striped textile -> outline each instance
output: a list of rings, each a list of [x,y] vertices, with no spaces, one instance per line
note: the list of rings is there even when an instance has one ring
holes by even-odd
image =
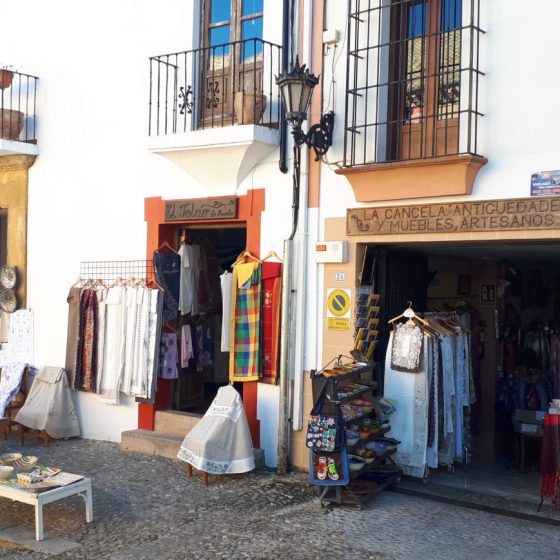
[[[230,381],[258,381],[262,375],[261,336],[261,262],[251,262],[234,265],[233,274],[231,341],[230,350]]]

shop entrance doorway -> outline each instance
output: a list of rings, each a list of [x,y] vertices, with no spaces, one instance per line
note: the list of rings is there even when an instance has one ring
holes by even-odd
[[[388,320],[402,313],[409,301],[420,316],[437,318],[452,317],[468,330],[469,369],[468,374],[469,394],[454,428],[462,431],[462,453],[434,468],[425,468],[424,481],[475,491],[539,502],[539,476],[542,427],[540,421],[552,398],[560,398],[560,266],[557,244],[511,243],[506,244],[359,244],[357,254],[359,285],[371,286],[372,292],[381,294],[380,331],[374,359],[384,369],[389,342],[390,327]]]
[[[176,234],[179,245],[184,243],[196,247],[196,253],[201,255],[199,275],[197,282],[198,288],[195,297],[197,301],[197,309],[192,313],[180,316],[177,320],[176,329],[180,347],[186,348],[183,337],[189,337],[189,345],[192,349],[192,358],[188,360],[181,358],[178,377],[173,386],[171,396],[171,409],[198,414],[205,413],[220,387],[229,383],[229,341],[222,341],[222,312],[223,306],[220,282],[220,276],[226,271],[231,272],[231,266],[246,247],[246,227],[177,227]],[[243,396],[243,383],[236,383],[235,387]]]

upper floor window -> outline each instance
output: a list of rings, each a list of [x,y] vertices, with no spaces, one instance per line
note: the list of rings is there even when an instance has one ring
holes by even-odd
[[[441,156],[477,153],[476,135],[478,123],[478,84],[481,73],[478,68],[480,30],[477,0],[379,0],[366,4],[358,0],[350,0],[350,29],[344,162],[346,166],[429,158]]]

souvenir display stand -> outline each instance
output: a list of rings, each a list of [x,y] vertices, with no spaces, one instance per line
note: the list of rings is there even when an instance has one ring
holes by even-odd
[[[322,507],[331,504],[355,505],[359,508],[389,485],[400,480],[401,472],[392,458],[399,442],[382,436],[391,429],[386,416],[383,412],[383,400],[375,396],[378,384],[373,379],[374,365],[357,362],[342,364],[340,355],[333,369],[324,369],[314,375],[314,381],[321,386],[319,397],[339,405],[345,432],[339,452],[340,460],[346,462],[342,467],[342,473],[348,473],[347,477],[342,476],[337,480],[320,481],[316,475],[319,456],[329,454],[310,448],[310,482],[321,487],[320,502]]]

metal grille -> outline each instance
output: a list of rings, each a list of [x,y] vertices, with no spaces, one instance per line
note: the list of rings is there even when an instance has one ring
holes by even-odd
[[[477,134],[480,116],[478,98],[479,82],[483,74],[479,69],[480,37],[484,33],[480,28],[480,0],[349,0],[348,37],[347,91],[345,114],[344,167],[359,165],[467,154],[478,155]]]
[[[269,42],[253,38],[194,50],[150,57],[149,136],[155,136],[188,132],[194,130],[244,124],[256,124],[276,128],[280,120],[281,106],[279,92],[274,79],[281,69],[282,47]]]
[[[80,263],[80,277],[84,280],[99,280],[107,285],[115,282],[120,278],[127,280],[129,279],[138,280],[150,280],[154,278],[154,269],[152,260],[129,260],[125,261],[88,261]]]
[[[36,133],[37,117],[36,113],[37,77],[22,73],[6,68],[0,68],[0,138],[31,143],[36,143]]]

